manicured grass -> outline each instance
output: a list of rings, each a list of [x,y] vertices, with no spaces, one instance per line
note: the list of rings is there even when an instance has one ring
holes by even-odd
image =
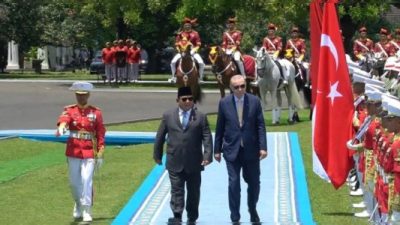
[[[94,85],[98,88],[114,88],[116,87],[122,89],[138,89],[159,88],[176,89],[176,84],[165,83],[157,84],[159,83],[146,84],[132,83],[126,84],[126,83],[115,85],[117,84],[111,84],[111,87],[108,83],[104,83],[100,75],[94,74],[90,74],[86,71],[77,70],[75,73],[69,71],[61,72],[44,71],[40,74],[35,73],[31,71],[14,71],[9,73],[1,74],[0,72],[0,79],[18,79],[22,80],[27,79],[40,80],[44,79],[51,80],[88,80],[93,81]],[[148,81],[166,81],[170,78],[170,74],[142,74],[139,80]],[[203,89],[217,89],[217,84],[201,84]],[[215,81],[215,75],[207,75],[207,81]]]
[[[67,166],[65,162],[64,152],[65,144],[38,142],[16,139],[0,140],[0,194],[1,198],[0,205],[0,224],[76,224],[71,218],[73,203],[68,184]],[[147,175],[154,165],[152,158],[152,144],[128,146],[119,147],[111,146],[106,147],[105,164],[95,178],[95,200],[93,212],[94,224],[109,224],[122,208]],[[287,125],[284,119],[281,119],[282,124],[278,126],[271,126],[270,111],[265,114],[268,132],[280,131],[291,131],[298,132],[306,171],[314,219],[319,224],[329,225],[334,224],[368,224],[366,219],[356,219],[352,214],[351,203],[358,202],[360,198],[355,199],[348,196],[348,189],[346,185],[335,191],[332,185],[323,181],[312,172],[311,137],[311,123],[308,119],[308,110],[303,110],[300,114],[301,122],[294,125]],[[146,121],[142,122],[108,126],[107,130],[132,131],[156,131],[160,121]],[[215,131],[216,115],[209,115],[210,128]],[[13,170],[3,174],[2,170],[12,164]],[[4,175],[12,178],[1,180]],[[283,111],[283,118],[287,117],[287,112]]]

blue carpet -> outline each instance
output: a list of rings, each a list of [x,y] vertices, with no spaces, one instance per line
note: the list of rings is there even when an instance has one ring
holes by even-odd
[[[259,215],[263,224],[314,224],[309,199],[304,168],[299,145],[298,138],[296,133],[268,133],[267,137],[268,141],[269,156],[265,160],[261,161],[261,188],[258,206]],[[172,213],[169,206],[170,193],[170,184],[167,173],[163,166],[156,166],[139,189],[133,196],[113,222],[112,225],[133,224],[165,224]],[[201,199],[199,208],[200,216],[197,222],[199,225],[222,224],[230,224],[228,201],[228,178],[224,161],[220,163],[214,162],[208,166],[202,174]],[[241,224],[250,224],[250,220],[246,204],[247,200],[247,184],[242,180],[241,184],[242,190],[241,203]],[[185,212],[183,216],[184,222],[186,219]]]

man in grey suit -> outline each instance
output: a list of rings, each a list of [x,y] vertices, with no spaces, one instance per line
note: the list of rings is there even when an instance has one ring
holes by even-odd
[[[253,95],[245,93],[246,87],[245,78],[241,75],[236,75],[231,78],[230,87],[233,93],[220,100],[219,105],[215,138],[214,157],[220,163],[222,152],[227,166],[229,181],[229,206],[231,214],[231,219],[235,224],[239,222],[240,218],[240,172],[243,168],[243,177],[248,186],[247,192],[248,196],[248,207],[251,222],[259,223],[260,221],[256,208],[260,190],[260,160],[264,159],[267,155],[266,132],[262,108],[259,99]]]
[[[168,224],[180,224],[182,221],[182,214],[185,203],[184,199],[185,193],[185,182],[187,191],[186,208],[188,220],[188,224],[194,224],[199,216],[198,210],[200,197],[201,173],[205,166],[212,162],[212,138],[211,133],[206,115],[197,110],[194,105],[192,93],[190,87],[182,87],[178,89],[178,98],[177,96],[178,107],[165,112],[158,130],[154,146],[154,152],[153,156],[156,163],[161,164],[164,143],[167,142],[166,157],[166,168],[168,171],[171,184],[171,198],[170,205],[174,216],[168,219]],[[168,133],[168,139],[165,138]],[[201,147],[204,146],[204,151]]]

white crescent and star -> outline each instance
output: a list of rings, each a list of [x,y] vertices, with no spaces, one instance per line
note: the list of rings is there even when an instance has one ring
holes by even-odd
[[[333,106],[334,101],[336,97],[342,97],[342,94],[337,91],[338,86],[339,82],[340,81],[336,81],[333,85],[330,86],[330,91],[328,95],[326,97],[331,99],[331,105]]]
[[[325,34],[321,34],[321,43],[320,47],[321,47],[325,46],[329,48],[331,53],[333,56],[335,60],[336,66],[336,71],[338,68],[338,55],[337,50],[335,45],[332,41],[329,35]]]
[[[338,53],[335,45],[329,35],[325,34],[321,34],[321,42],[320,47],[326,46],[327,47],[328,47],[335,60],[336,70],[337,72],[338,68]],[[337,81],[332,85],[330,87],[330,91],[328,95],[325,97],[330,98],[331,102],[332,107],[336,97],[342,97],[342,94],[338,92],[337,88],[338,90],[339,81]],[[321,92],[317,90],[317,93],[321,93]]]

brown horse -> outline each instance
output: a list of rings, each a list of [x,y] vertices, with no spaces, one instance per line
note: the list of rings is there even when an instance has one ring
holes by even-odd
[[[235,75],[240,74],[239,70],[231,55],[226,54],[222,48],[218,46],[213,46],[210,50],[209,55],[209,59],[212,64],[212,71],[216,76],[221,97],[222,99],[225,95],[225,89],[229,87],[231,77]],[[250,83],[255,78],[246,77],[246,92],[251,93],[258,95],[258,87],[251,87]]]
[[[191,44],[185,44],[179,46],[181,58],[177,64],[176,77],[177,78],[176,83],[177,87],[188,86],[191,88],[194,100],[194,102],[201,102],[202,98],[202,93],[201,88],[198,82],[199,76],[199,72],[194,59],[190,54],[191,50]]]

